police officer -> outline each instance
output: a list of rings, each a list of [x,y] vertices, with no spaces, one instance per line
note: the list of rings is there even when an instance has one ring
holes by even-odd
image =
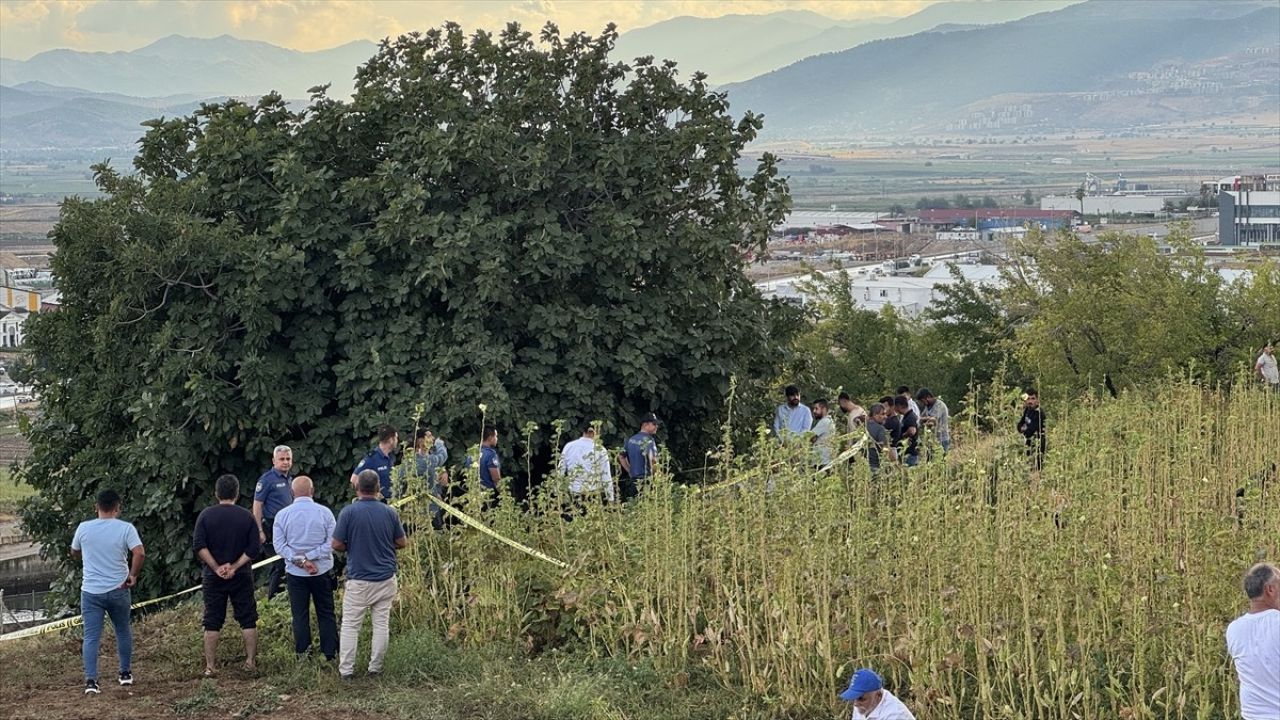
[[[399,439],[397,430],[392,425],[382,425],[378,431],[378,444],[366,454],[354,469],[350,478],[353,488],[357,486],[358,474],[365,470],[371,470],[377,473],[379,477],[381,498],[384,503],[393,497],[392,484],[392,469],[394,456],[398,447]]]
[[[619,456],[619,462],[627,476],[619,481],[621,500],[625,503],[638,495],[640,484],[652,474],[658,457],[656,434],[660,421],[654,413],[649,413],[641,418],[640,431],[626,441],[623,452]]]
[[[273,449],[272,467],[260,476],[255,487],[252,514],[258,526],[259,538],[264,557],[271,557],[272,528],[276,514],[294,501],[291,488],[293,477],[290,473],[292,466],[292,452],[290,446],[280,445]],[[271,599],[281,588],[284,578],[284,563],[277,562],[270,565],[266,598]]]

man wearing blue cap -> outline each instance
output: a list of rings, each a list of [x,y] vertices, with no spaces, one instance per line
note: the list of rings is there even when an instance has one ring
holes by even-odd
[[[852,720],[915,720],[914,716],[901,701],[890,692],[884,689],[882,680],[873,670],[865,668],[856,671],[851,678],[848,688],[840,694],[840,698],[853,704]]]

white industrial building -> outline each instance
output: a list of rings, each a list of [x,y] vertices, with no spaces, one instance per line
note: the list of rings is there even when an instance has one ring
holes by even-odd
[[[1087,215],[1154,215],[1163,211],[1165,201],[1179,199],[1184,196],[1117,194],[1087,196],[1083,198],[1083,212]],[[1042,210],[1067,210],[1080,211],[1082,202],[1074,196],[1051,196],[1041,197],[1040,205]]]

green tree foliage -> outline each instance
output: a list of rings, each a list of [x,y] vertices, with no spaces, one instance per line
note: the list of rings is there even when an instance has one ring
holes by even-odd
[[[1022,201],[1023,205],[1029,206],[1033,206],[1035,203],[1035,198],[1030,189],[1025,189],[1022,197]]]
[[[922,210],[925,209],[949,209],[951,206],[951,201],[942,196],[935,198],[926,196],[919,199],[915,205],[916,209]]]
[[[935,286],[938,297],[921,316],[928,323],[930,352],[938,356],[936,364],[944,376],[928,381],[941,388],[946,388],[957,398],[956,392],[971,385],[987,385],[1004,369],[1004,376],[1017,380],[1020,375],[1013,355],[1015,330],[1023,319],[1010,316],[1005,304],[1002,290],[993,283],[973,283],[966,279],[955,264],[950,264],[949,270],[954,282]]]
[[[1045,382],[1072,393],[1104,387],[1114,395],[1121,388],[1159,380],[1172,371],[1225,378],[1249,352],[1247,345],[1258,344],[1267,327],[1276,328],[1277,319],[1257,316],[1280,303],[1276,290],[1274,267],[1262,267],[1253,284],[1229,289],[1182,229],[1169,235],[1168,242],[1177,252],[1162,255],[1151,237],[1126,234],[1106,234],[1092,244],[1070,233],[1031,236],[1018,249],[1010,266],[1005,270],[1007,311],[1028,318],[1017,330],[1017,356],[1023,367]],[[1245,324],[1259,328],[1246,337]]]
[[[936,336],[927,325],[903,316],[887,305],[877,312],[859,307],[853,294],[851,277],[844,272],[829,274],[813,281],[808,291],[818,300],[813,307],[814,321],[806,333],[800,336],[788,378],[801,383],[809,399],[841,389],[863,402],[872,402],[902,384],[927,385],[949,400],[963,398],[964,384],[952,388],[942,380],[953,375],[947,364],[953,357],[935,344]]]
[[[299,469],[314,475],[321,499],[341,501],[347,476],[379,421],[407,426],[420,415],[458,450],[479,441],[482,401],[504,435],[504,454],[523,440],[526,423],[542,423],[517,454],[549,447],[552,419],[602,419],[611,432],[629,431],[643,412],[657,409],[674,429],[668,440],[678,455],[691,456],[710,446],[733,377],[774,377],[789,337],[780,307],[762,299],[743,273],[743,257],[760,248],[790,202],[774,156],[764,155],[754,173],[740,175],[736,161],[763,124],[750,112],[738,120],[700,74],[682,82],[673,65],[640,58],[630,67],[608,59],[617,34],[563,36],[551,25],[536,40],[514,24],[498,36],[448,27],[387,42],[357,73],[355,97],[345,103],[316,90],[308,108],[295,110],[273,94],[252,105],[234,101],[204,106],[192,117],[152,122],[130,177],[97,167],[101,200],[68,200],[53,235],[63,310],[33,318],[28,339],[40,359],[34,375],[46,412],[29,430],[33,453],[19,471],[41,494],[23,513],[28,528],[51,548],[67,546],[71,518],[88,514],[92,496],[103,487],[118,487],[150,550],[144,593],[185,584],[193,568],[187,533],[218,472],[236,472],[251,487],[278,442],[293,445]]]

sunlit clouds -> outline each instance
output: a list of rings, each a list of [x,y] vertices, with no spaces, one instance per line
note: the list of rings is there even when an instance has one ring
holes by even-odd
[[[726,14],[761,14],[787,10],[806,10],[843,20],[878,17],[901,17],[917,11],[937,0],[659,0],[650,2],[603,0],[464,0],[453,2],[407,2],[391,0],[0,0],[0,56],[24,59],[42,51],[61,47],[89,51],[133,50],[172,33],[203,38],[226,34],[302,50],[324,49],[357,40],[377,40],[454,21],[468,28],[499,30],[513,20],[534,30],[550,20],[565,30],[597,32],[612,21],[622,32],[683,15],[714,17]]]

